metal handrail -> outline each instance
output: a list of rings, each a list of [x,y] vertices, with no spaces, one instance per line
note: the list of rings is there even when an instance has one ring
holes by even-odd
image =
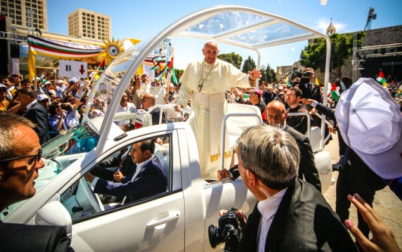
[[[223,119],[222,136],[221,143],[221,165],[220,169],[221,171],[224,167],[224,160],[225,144],[226,126],[227,119],[230,117],[255,117],[259,118],[261,124],[262,126],[263,122],[260,116],[256,114],[250,113],[230,113],[226,115],[225,116]]]

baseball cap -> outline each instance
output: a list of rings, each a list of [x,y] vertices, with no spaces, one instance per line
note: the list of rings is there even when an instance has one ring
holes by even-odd
[[[0,88],[5,88],[7,91],[7,87],[3,84],[0,84]]]
[[[46,85],[51,85],[51,82],[50,81],[46,81],[43,85],[45,86]]]
[[[385,179],[394,179],[402,176],[402,116],[400,111],[400,107],[390,95],[388,91],[371,78],[361,78],[348,89],[348,90],[342,93],[336,108],[335,114],[340,132],[345,142],[376,174]]]
[[[79,80],[78,78],[74,77],[73,77],[69,79],[69,83],[72,84]]]
[[[47,100],[45,99],[49,100],[49,97],[45,94],[41,94],[37,96],[37,100],[40,101]]]

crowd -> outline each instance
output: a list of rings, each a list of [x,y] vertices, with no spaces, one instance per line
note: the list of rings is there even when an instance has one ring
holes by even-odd
[[[1,78],[0,91],[0,112],[6,112],[16,114],[27,117],[37,125],[35,129],[40,139],[40,143],[42,144],[61,133],[65,132],[81,123],[86,103],[90,92],[94,83],[86,79],[72,78],[68,79],[62,78],[55,79],[52,73],[44,72],[41,77],[32,81],[24,79],[22,75],[12,75]],[[179,87],[166,82],[165,77],[161,80],[147,78],[146,74],[135,75],[131,84],[123,96],[117,112],[133,112],[142,109],[145,111],[149,108],[157,104],[175,103],[177,100],[177,91]],[[101,97],[97,97],[90,105],[89,117],[93,117],[100,116],[105,114],[107,105]],[[164,116],[164,121],[179,121],[184,119],[181,114],[174,111],[168,111]],[[115,122],[124,130],[132,126],[134,122],[127,120]],[[153,112],[154,121],[157,122],[158,114]],[[36,80],[37,86],[36,92],[34,89],[34,83]]]
[[[219,51],[217,42],[209,41],[204,46],[202,60],[188,64],[182,79],[182,85],[175,86],[164,79],[149,80],[145,74],[135,75],[131,84],[122,96],[117,112],[146,111],[156,104],[176,104],[176,110],[164,114],[164,122],[183,120],[178,108],[190,105],[196,116],[192,126],[197,140],[203,179],[208,180],[241,177],[243,182],[259,201],[250,216],[239,245],[239,251],[360,251],[400,251],[390,231],[372,209],[375,192],[386,186],[384,180],[371,170],[361,156],[361,150],[350,148],[350,139],[343,139],[344,133],[339,138],[341,160],[334,168],[339,169],[337,188],[336,208],[334,212],[321,194],[321,187],[310,142],[306,136],[308,121],[319,127],[324,114],[327,134],[345,130],[337,124],[345,124],[344,118],[337,117],[331,108],[338,100],[329,98],[329,106],[322,105],[323,90],[314,83],[314,69],[306,68],[302,76],[285,85],[261,83],[260,87],[255,87],[257,80],[262,74],[256,69],[245,75],[231,65],[217,59]],[[23,80],[20,75],[3,78],[0,85],[1,112],[21,115],[30,121],[7,115],[9,122],[0,122],[4,139],[11,141],[13,133],[19,138],[21,133],[5,130],[10,124],[23,128],[33,138],[27,157],[36,157],[34,173],[43,162],[37,149],[52,137],[81,123],[85,103],[92,86],[90,81],[76,78],[52,80],[50,73],[45,73],[37,82],[37,91],[33,89],[31,81]],[[219,151],[226,146],[220,146],[222,121],[226,102],[257,106],[266,125],[255,126],[246,130],[239,139],[236,154],[240,163],[228,170],[217,171]],[[91,104],[90,117],[105,114],[106,102],[99,97]],[[33,196],[34,191],[8,201],[3,196],[4,175],[0,177],[1,208],[5,207],[16,201]],[[359,211],[357,228],[349,219],[349,208],[352,202]],[[131,120],[120,120],[115,123],[124,130],[133,129]],[[395,88],[396,84],[387,90],[401,105],[399,87]],[[0,175],[11,171],[2,165],[5,161],[16,160],[0,158]],[[151,117],[154,124],[159,122],[160,110],[154,110]],[[93,177],[85,178],[100,187],[101,183]],[[346,228],[356,237],[356,246]],[[291,113],[304,113],[305,116],[295,116]],[[367,239],[371,230],[373,237],[371,241]],[[62,231],[58,230],[63,241],[65,237]],[[32,129],[36,131],[37,139],[32,134]],[[64,247],[68,247],[68,242],[62,242]],[[385,90],[381,87],[380,94]]]

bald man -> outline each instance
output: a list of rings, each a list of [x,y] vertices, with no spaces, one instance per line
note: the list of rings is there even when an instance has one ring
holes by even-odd
[[[230,152],[227,137],[225,147],[221,147],[222,120],[226,113],[226,106],[225,91],[233,87],[237,87],[248,88],[256,84],[257,79],[261,77],[260,71],[255,69],[247,74],[243,73],[231,64],[217,59],[219,52],[219,48],[216,41],[207,41],[202,50],[204,59],[193,62],[188,65],[181,79],[182,85],[178,97],[176,109],[187,106],[190,99],[192,99],[191,109],[196,113],[192,125],[197,140],[202,176],[204,180],[216,180],[220,162],[219,159],[222,148],[225,148],[225,160],[229,166],[230,160]]]
[[[318,171],[315,165],[314,157],[310,143],[308,138],[291,127],[286,124],[287,110],[286,112],[285,105],[280,101],[276,100],[270,102],[267,106],[266,110],[268,123],[272,126],[278,128],[282,129],[288,133],[295,139],[300,151],[300,160],[298,172],[298,178],[302,179],[304,178],[307,182],[311,184],[319,191],[321,191],[321,180],[320,182]],[[231,177],[235,180],[239,175],[237,165],[229,171],[225,169],[221,170],[217,172],[218,178],[220,180]]]
[[[318,171],[315,165],[314,157],[312,149],[308,137],[300,133],[296,130],[286,124],[287,112],[284,104],[280,101],[276,100],[269,103],[266,110],[268,123],[272,126],[277,127],[282,129],[291,135],[295,139],[298,146],[300,150],[300,161],[298,175],[299,178],[304,179],[311,184],[318,190],[321,191],[321,183],[319,177]]]

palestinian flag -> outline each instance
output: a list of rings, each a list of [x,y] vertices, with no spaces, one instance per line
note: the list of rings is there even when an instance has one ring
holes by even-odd
[[[333,99],[337,102],[338,102],[340,96],[339,91],[337,87],[336,82],[334,82],[331,89],[331,95]]]
[[[376,80],[377,82],[383,85],[385,82],[386,84],[386,80],[384,75],[381,69],[380,70],[380,71]]]
[[[175,86],[178,85],[179,82],[177,77],[175,73],[174,64],[173,66],[174,58],[172,57],[168,64],[168,73],[171,74],[171,80],[172,82]]]
[[[98,67],[98,70],[104,70],[105,64],[105,59],[103,58]]]

